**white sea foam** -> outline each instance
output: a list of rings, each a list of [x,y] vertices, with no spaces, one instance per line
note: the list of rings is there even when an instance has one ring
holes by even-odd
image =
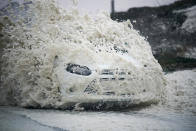
[[[113,103],[124,101],[126,106],[158,102],[164,98],[164,88],[166,84],[161,66],[153,56],[149,44],[137,31],[133,29],[132,24],[128,21],[119,23],[110,19],[109,15],[102,13],[93,18],[87,15],[81,15],[76,9],[64,10],[54,3],[56,1],[46,0],[36,0],[28,5],[19,5],[18,12],[1,18],[1,22],[4,28],[0,32],[4,35],[1,38],[1,44],[7,45],[4,50],[2,59],[3,61],[1,79],[1,104],[15,104],[21,106],[25,106],[51,108],[68,108],[76,104],[75,107],[80,108],[80,103],[94,103],[98,102]],[[83,75],[84,72],[88,74]]]
[[[168,109],[173,109],[177,111],[184,112],[193,113],[191,114],[196,114],[196,76],[196,69],[194,69],[192,70],[179,71],[177,72],[171,73],[166,75],[166,79],[167,78],[169,83],[167,87],[166,85],[167,95],[167,101],[166,105],[170,108]]]
[[[183,23],[181,28],[186,30],[187,31],[192,33],[193,32],[196,30],[196,6],[194,6],[184,9],[175,11],[175,12],[180,13],[184,13],[187,17],[186,21]]]

